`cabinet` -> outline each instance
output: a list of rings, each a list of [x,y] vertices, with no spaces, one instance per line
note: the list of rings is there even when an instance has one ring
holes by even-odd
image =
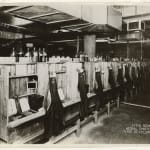
[[[36,64],[2,64],[4,65],[0,65],[0,138],[4,140],[5,142],[10,143],[25,143],[43,134],[44,132],[44,123],[43,118],[44,120],[45,111],[43,107],[43,104],[44,96],[38,94],[38,78]],[[37,103],[37,101],[39,105],[37,105],[35,110],[34,104]]]

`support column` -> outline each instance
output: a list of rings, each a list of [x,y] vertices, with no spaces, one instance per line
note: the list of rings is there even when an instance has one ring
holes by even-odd
[[[127,41],[127,58],[130,58],[130,52],[129,43]]]
[[[140,49],[140,54],[141,52],[140,56],[141,54],[140,58],[142,61],[143,57],[143,33],[141,31],[141,38]]]
[[[96,51],[96,35],[85,35],[84,38],[84,51],[88,56],[90,58],[95,57]]]

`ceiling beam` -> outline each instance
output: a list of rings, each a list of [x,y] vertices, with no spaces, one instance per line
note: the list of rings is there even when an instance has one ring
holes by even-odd
[[[25,6],[23,7],[17,7],[6,10],[3,12],[7,13],[10,12],[8,13],[12,12],[24,9],[31,7],[33,6]]]
[[[61,20],[48,22],[46,23],[47,25],[52,24],[58,23],[71,21],[78,20],[80,19],[78,18],[71,18],[73,19]]]
[[[38,15],[31,17],[28,18],[30,19],[36,19],[42,17],[49,16],[53,15],[60,14],[60,12],[53,12],[55,13],[50,13]]]
[[[7,26],[10,27],[8,26],[12,27],[24,30],[28,29],[27,28],[18,26],[5,23],[1,22],[0,21],[0,26],[5,25],[3,26]]]
[[[13,13],[8,13],[11,15],[15,17],[17,17],[23,19],[28,20],[32,22],[42,23],[45,24],[45,22],[40,21],[31,19],[26,17],[21,16]]]
[[[91,23],[85,23],[81,24],[69,25],[61,27],[62,28],[70,28],[71,27],[82,26],[90,24]]]
[[[58,43],[71,42],[77,42],[77,39],[74,39],[70,40],[62,40],[56,41],[52,41],[47,45],[54,43]],[[81,40],[83,39],[78,39]]]
[[[78,30],[86,28],[94,25],[93,23],[88,24],[90,25],[86,25],[82,27],[74,28]]]

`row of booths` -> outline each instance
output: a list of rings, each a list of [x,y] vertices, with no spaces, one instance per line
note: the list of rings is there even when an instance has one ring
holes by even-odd
[[[0,121],[0,138],[9,143],[32,143],[42,139],[42,137],[47,137],[48,139],[53,136],[57,136],[64,131],[68,131],[66,135],[70,132],[68,129],[72,128],[71,132],[75,131],[79,134],[81,125],[89,116],[93,115],[96,120],[97,116],[97,113],[107,106],[109,114],[111,104],[116,103],[116,101],[119,107],[119,101],[125,101],[128,97],[133,96],[145,89],[149,88],[150,78],[150,62],[128,61],[114,61],[108,62],[99,60],[88,62],[73,61],[67,60],[69,61],[49,62],[20,63],[13,62],[1,63],[0,68]]]

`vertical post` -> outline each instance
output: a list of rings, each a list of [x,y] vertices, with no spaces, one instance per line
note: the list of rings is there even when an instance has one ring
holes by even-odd
[[[97,123],[98,121],[98,111],[95,111],[94,114],[94,122]]]
[[[95,57],[96,49],[96,35],[85,35],[84,38],[84,52],[89,56],[87,57],[91,58]]]
[[[131,57],[130,56],[130,51],[129,46],[129,42],[127,42],[127,58]]]
[[[107,107],[107,113],[109,117],[110,114],[110,102],[108,102]]]
[[[117,108],[121,107],[120,106],[120,100],[118,95],[117,100]]]
[[[143,58],[143,34],[141,30],[141,43],[140,41],[141,47],[141,61]]]
[[[80,45],[79,34],[77,37],[77,55],[79,53]]]
[[[24,53],[26,51],[25,38],[25,34],[23,34],[22,45],[22,49]]]
[[[80,118],[79,120],[78,118],[77,123],[76,136],[80,136],[81,131],[80,126]]]

